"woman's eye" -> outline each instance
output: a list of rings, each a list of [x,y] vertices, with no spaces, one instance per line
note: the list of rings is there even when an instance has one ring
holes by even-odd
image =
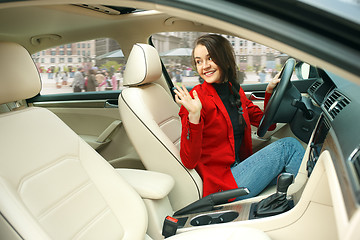
[[[209,60],[212,61],[212,59],[213,58],[209,57]]]
[[[196,64],[199,64],[197,65],[201,64],[201,62],[199,59],[197,62],[196,60]]]

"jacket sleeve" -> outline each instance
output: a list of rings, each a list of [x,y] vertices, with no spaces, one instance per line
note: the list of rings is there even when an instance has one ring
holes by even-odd
[[[179,115],[181,117],[182,127],[181,139],[180,150],[180,155],[182,162],[186,168],[193,169],[197,166],[201,156],[201,152],[203,132],[204,123],[202,117],[199,124],[194,124],[189,121],[188,116],[188,111],[182,106],[180,110]]]

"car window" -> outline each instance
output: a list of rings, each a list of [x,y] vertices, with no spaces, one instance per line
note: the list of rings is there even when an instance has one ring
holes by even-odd
[[[123,89],[122,81],[123,71],[125,67],[125,59],[120,47],[115,40],[107,38],[85,41],[72,43],[58,46],[43,50],[32,55],[33,59],[36,64],[40,74],[42,82],[42,89],[40,95],[78,92],[97,91],[107,91]],[[78,70],[83,77],[80,82],[74,80]],[[95,82],[93,77],[89,77],[91,72],[95,77]]]
[[[206,33],[200,32],[163,32],[152,35],[152,41],[155,47],[158,51],[162,61],[164,64],[173,83],[179,85],[183,84],[188,87],[192,87],[200,83],[203,81],[198,75],[195,68],[191,65],[191,55],[195,39]],[[242,84],[256,84],[265,83],[271,80],[274,75],[279,71],[289,56],[279,51],[252,41],[228,35],[222,35],[229,40],[234,49],[238,70],[239,82]],[[298,79],[293,73],[292,80]]]

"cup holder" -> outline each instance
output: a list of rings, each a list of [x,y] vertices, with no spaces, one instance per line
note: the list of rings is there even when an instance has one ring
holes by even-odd
[[[191,225],[194,226],[200,226],[214,224],[221,223],[225,223],[230,222],[236,219],[239,215],[239,213],[235,211],[227,211],[225,212],[211,213],[209,214],[199,215],[193,218],[190,222]]]
[[[199,226],[212,224],[213,218],[207,215],[204,215],[196,217],[195,218],[191,220],[190,224],[193,226]]]

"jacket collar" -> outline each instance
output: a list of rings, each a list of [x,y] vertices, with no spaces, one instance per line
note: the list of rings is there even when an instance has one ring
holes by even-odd
[[[232,123],[228,113],[221,99],[217,93],[216,90],[213,85],[208,83],[204,81],[204,82],[202,85],[203,89],[204,87],[205,92],[209,97],[209,98],[219,109],[222,114],[226,120],[228,131],[230,134],[229,133],[229,138],[232,143],[231,145],[234,152],[235,152],[234,148],[234,144],[233,142],[234,140]]]
[[[226,109],[222,101],[216,91],[216,90],[213,85],[206,82],[205,82],[202,84],[204,88],[206,93],[215,104],[220,110],[227,120],[227,121],[229,120],[230,122],[230,118],[228,116],[227,110]]]
[[[210,84],[205,81],[204,80],[203,84],[202,84],[207,94],[208,95],[213,97],[217,95],[217,93],[215,89],[212,85],[213,84]]]

